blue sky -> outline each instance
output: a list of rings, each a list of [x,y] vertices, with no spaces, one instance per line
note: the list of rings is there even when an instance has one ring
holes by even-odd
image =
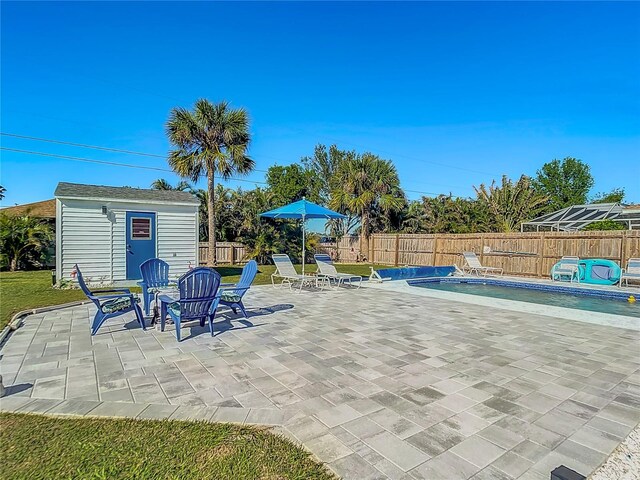
[[[624,186],[631,201],[640,200],[640,3],[180,3],[2,3],[2,107],[2,132],[160,154],[168,152],[163,125],[172,106],[191,106],[199,96],[247,108],[251,116],[253,141],[250,152],[260,170],[297,161],[318,143],[371,152],[394,161],[409,197],[449,192],[461,196],[474,195],[472,186],[508,175],[533,174],[546,161],[571,155],[589,163],[596,181],[594,192]],[[1,183],[8,190],[3,206],[51,198],[58,181],[146,187],[159,176],[177,182],[172,173],[91,164],[1,151]],[[2,147],[167,168],[163,158],[140,157],[2,137]],[[228,184],[251,188],[265,176],[258,170],[242,181]]]

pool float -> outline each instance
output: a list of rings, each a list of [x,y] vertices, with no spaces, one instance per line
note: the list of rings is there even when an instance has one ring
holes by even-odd
[[[588,284],[611,285],[618,283],[621,275],[621,270],[619,265],[615,262],[611,260],[601,259],[587,259],[585,260],[580,260],[579,265],[583,267],[581,273],[580,282]]]
[[[581,259],[578,264],[578,275],[580,283],[602,285],[613,285],[619,282],[621,274],[620,266],[615,261],[604,259]],[[557,262],[552,269],[552,271],[562,262]]]

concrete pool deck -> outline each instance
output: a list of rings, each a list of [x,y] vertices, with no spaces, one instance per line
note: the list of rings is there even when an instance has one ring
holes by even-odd
[[[466,303],[518,312],[533,313],[565,319],[636,330],[640,330],[640,317],[636,317],[567,308],[551,305],[547,305],[469,294],[422,288],[410,285],[405,281],[392,281],[388,282],[366,282],[367,287],[406,293],[421,296]],[[457,277],[461,279],[469,278],[473,279],[486,278],[490,280],[503,280],[511,282],[533,283],[590,290],[606,291],[618,293],[625,293],[638,299],[638,311],[640,315],[640,288],[626,287],[622,288],[614,286],[593,285],[561,282],[553,282],[547,279],[500,276],[477,277],[473,276]]]
[[[303,444],[343,478],[446,479],[548,479],[550,470],[562,464],[586,475],[598,467],[640,420],[640,331],[540,315],[534,310],[520,312],[426,296],[372,284],[370,288],[291,292],[287,289],[252,287],[246,301],[251,316],[248,320],[223,312],[215,338],[200,326],[183,330],[184,340],[177,344],[173,331],[140,330],[131,315],[108,321],[94,338],[88,334],[93,307],[85,305],[29,316],[1,348],[0,370],[9,394],[0,400],[0,410],[64,414],[150,418],[198,419],[274,425],[276,430]]]

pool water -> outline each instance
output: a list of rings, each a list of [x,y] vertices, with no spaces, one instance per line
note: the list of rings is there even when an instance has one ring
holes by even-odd
[[[516,286],[514,281],[507,285],[501,285],[495,281],[488,280],[486,284],[482,281],[432,281],[415,283],[411,285],[429,289],[518,301],[576,309],[604,313],[640,317],[640,294],[636,296],[639,302],[629,303],[626,296],[620,292],[611,293],[602,291],[602,296],[576,293],[575,287],[569,292],[540,290],[540,285],[522,284]]]

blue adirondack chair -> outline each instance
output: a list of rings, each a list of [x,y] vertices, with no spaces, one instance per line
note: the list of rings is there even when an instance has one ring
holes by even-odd
[[[88,288],[83,278],[80,268],[75,264],[75,269],[77,273],[77,279],[80,287],[85,294],[97,307],[97,311],[91,326],[91,336],[95,335],[103,323],[108,319],[133,311],[139,324],[143,330],[147,330],[144,323],[144,317],[135,297],[128,288],[116,289],[103,289],[91,291]]]
[[[155,293],[155,288],[165,288],[171,285],[175,285],[175,281],[171,282],[169,279],[169,264],[162,260],[155,257],[144,262],[140,266],[142,281],[138,282],[141,288],[144,301],[144,311],[147,316],[150,314],[150,305]]]
[[[247,314],[242,301],[242,298],[251,285],[257,273],[258,266],[256,260],[250,260],[244,267],[240,278],[237,284],[222,284],[222,287],[220,295],[220,304],[230,307],[234,313],[237,313],[236,308],[240,308],[245,318],[247,318]],[[233,288],[226,288],[230,286]]]
[[[184,274],[178,281],[179,297],[178,301],[166,295],[159,296],[160,306],[161,331],[164,331],[167,313],[175,323],[178,343],[181,339],[181,323],[193,320],[200,320],[200,326],[204,326],[204,323],[207,319],[212,337],[214,333],[213,321],[220,298],[218,290],[219,290],[221,278],[219,273],[207,267],[198,267]]]

